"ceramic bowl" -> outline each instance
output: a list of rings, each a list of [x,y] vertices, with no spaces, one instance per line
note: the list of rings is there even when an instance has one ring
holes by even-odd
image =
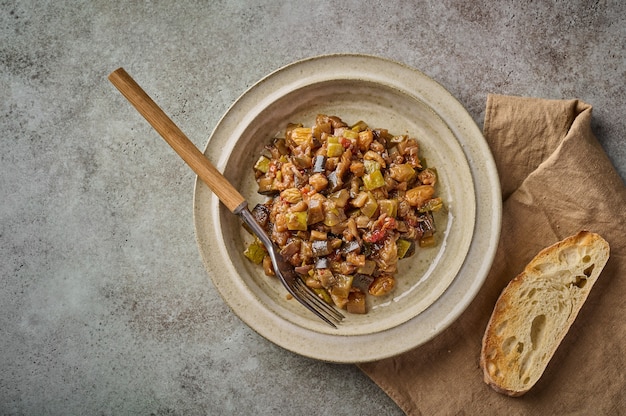
[[[438,171],[437,193],[445,201],[445,208],[436,214],[437,243],[435,247],[418,249],[414,256],[400,261],[396,287],[391,294],[381,297],[368,296],[368,313],[363,315],[349,314],[337,329],[333,329],[286,295],[286,291],[276,279],[265,276],[261,267],[251,263],[243,255],[244,249],[254,238],[241,227],[240,219],[228,211],[202,182],[196,182],[194,201],[194,218],[200,253],[213,283],[232,310],[250,327],[269,340],[289,350],[309,357],[332,362],[365,362],[395,355],[422,344],[450,325],[463,311],[482,285],[494,256],[500,230],[501,200],[498,178],[493,160],[480,131],[460,103],[437,83],[419,71],[386,59],[361,55],[329,55],[303,60],[282,68],[259,81],[239,98],[218,123],[207,144],[205,154],[244,196],[252,207],[266,198],[257,193],[252,167],[262,148],[283,131],[288,123],[312,124],[317,114],[337,115],[349,124],[364,119],[371,127],[384,128],[395,134],[408,134],[420,143],[420,157]]]

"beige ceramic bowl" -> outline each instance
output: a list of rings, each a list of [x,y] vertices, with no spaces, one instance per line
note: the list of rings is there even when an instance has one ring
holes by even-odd
[[[265,198],[257,194],[252,167],[262,148],[290,122],[312,124],[317,114],[337,115],[350,124],[364,119],[371,127],[385,128],[395,134],[407,134],[419,140],[421,157],[439,172],[438,192],[447,207],[436,215],[438,246],[419,250],[411,258],[400,261],[396,288],[393,293],[381,298],[369,297],[367,315],[348,315],[338,329],[331,328],[294,301],[287,299],[285,290],[276,279],[266,277],[259,266],[252,265],[242,254],[252,237],[241,227],[239,218],[228,211],[202,182],[196,182],[194,205],[196,233],[203,261],[218,291],[237,315],[253,329],[271,341],[294,352],[317,359],[335,362],[365,362],[392,356],[422,344],[444,329],[462,313],[482,285],[494,256],[500,230],[501,204],[499,184],[494,162],[479,129],[461,105],[440,85],[416,70],[381,58],[359,55],[328,55],[309,59],[286,66],[261,80],[240,97],[219,122],[208,142],[205,153],[247,199],[251,207]]]

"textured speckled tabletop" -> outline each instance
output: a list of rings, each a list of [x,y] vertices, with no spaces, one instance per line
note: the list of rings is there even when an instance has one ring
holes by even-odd
[[[254,414],[397,415],[403,412],[355,366],[322,363],[298,356],[268,342],[242,323],[219,297],[199,259],[192,219],[192,193],[195,176],[140,117],[133,113],[105,77],[116,68],[124,65],[183,128],[201,149],[220,117],[235,99],[265,74],[296,60],[320,54],[350,52],[380,55],[418,68],[451,90],[481,127],[487,93],[584,100],[594,107],[593,129],[622,178],[626,176],[626,3],[619,1],[438,1],[416,2],[392,0],[365,6],[363,1],[228,1],[128,2],[10,1],[3,2],[0,18],[0,252],[0,414],[50,415],[85,414]]]

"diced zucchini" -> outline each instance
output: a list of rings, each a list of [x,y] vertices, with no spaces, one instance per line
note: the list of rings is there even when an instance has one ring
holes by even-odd
[[[415,249],[415,245],[414,242],[399,238],[396,243],[397,244],[397,248],[398,258],[401,259],[406,257],[410,257],[414,253]]]
[[[245,249],[244,254],[249,260],[258,265],[262,263],[263,259],[267,252],[265,248],[261,242],[257,239],[256,239]]]
[[[360,208],[362,214],[370,218],[372,218],[375,214],[376,213],[378,208],[378,204],[375,197],[370,193],[368,193],[368,197],[367,200],[364,205]]]
[[[433,198],[429,200],[424,204],[424,205],[420,207],[418,211],[421,213],[424,213],[430,211],[435,212],[442,208],[443,204],[443,201],[439,198]]]
[[[344,147],[339,143],[333,143],[329,142],[328,144],[327,151],[327,157],[337,157],[342,155],[344,151]]]
[[[358,132],[355,131],[350,129],[347,129],[343,131],[342,136],[348,139],[355,140],[359,139],[358,138]]]
[[[269,168],[271,162],[270,159],[264,156],[260,156],[256,163],[255,162],[254,169],[255,169],[261,172],[266,173],[268,172]]]
[[[350,127],[350,129],[358,133],[359,133],[367,129],[368,127],[367,123],[362,120],[359,120],[359,121]]]
[[[378,170],[380,170],[381,166],[380,163],[374,160],[366,159],[367,160],[363,160],[364,165],[366,174],[370,174]]]
[[[332,299],[328,292],[325,289],[321,288],[314,288],[313,291],[325,302],[329,304],[332,304]]]
[[[307,211],[301,211],[299,212],[287,212],[285,216],[286,216],[287,227],[289,230],[306,231],[307,229]]]
[[[376,170],[371,173],[367,174],[363,176],[363,183],[366,190],[372,190],[384,186],[385,184],[384,178],[380,170]]]
[[[398,202],[396,199],[382,199],[378,201],[380,212],[380,214],[385,214],[389,217],[393,217],[395,218],[397,216]]]

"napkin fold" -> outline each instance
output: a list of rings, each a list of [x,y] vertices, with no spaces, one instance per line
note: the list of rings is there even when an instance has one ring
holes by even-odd
[[[503,218],[501,235],[494,263],[481,290],[463,315],[440,335],[426,344],[396,357],[358,366],[391,397],[407,415],[508,414],[626,414],[626,242],[626,187],[591,131],[592,106],[578,100],[551,100],[495,95],[488,95],[484,125],[484,134],[494,156],[501,182],[503,198]],[[483,382],[479,361],[482,337],[498,296],[507,284],[541,249],[583,229],[598,233],[610,243],[611,256],[578,316],[538,383],[524,397],[512,398],[496,393]]]

